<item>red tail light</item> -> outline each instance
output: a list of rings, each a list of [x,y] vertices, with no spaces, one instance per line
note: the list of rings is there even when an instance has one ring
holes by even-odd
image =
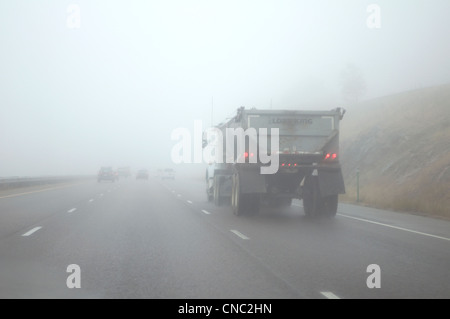
[[[337,153],[327,153],[324,158],[324,160],[333,160],[337,159]]]

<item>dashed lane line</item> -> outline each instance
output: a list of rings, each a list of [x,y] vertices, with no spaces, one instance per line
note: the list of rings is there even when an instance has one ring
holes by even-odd
[[[26,237],[30,236],[34,233],[42,228],[43,227],[37,226],[39,227],[36,227],[23,234],[22,237]]]
[[[236,230],[229,230],[233,233],[242,239],[247,240],[251,239],[248,237]]]
[[[322,292],[320,293],[328,299],[342,299],[340,298],[331,292]]]

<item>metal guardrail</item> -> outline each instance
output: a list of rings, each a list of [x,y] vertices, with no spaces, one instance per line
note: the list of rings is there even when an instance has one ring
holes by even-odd
[[[54,176],[32,177],[14,177],[0,178],[0,190],[16,188],[33,186],[42,185],[47,185],[59,183],[71,182],[79,180],[93,179],[96,177],[93,175],[85,175],[81,176]]]

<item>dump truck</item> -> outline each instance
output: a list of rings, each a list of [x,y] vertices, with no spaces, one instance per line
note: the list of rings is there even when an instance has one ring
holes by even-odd
[[[339,125],[346,111],[341,108],[325,111],[281,110],[270,110],[248,109],[241,107],[231,119],[214,127],[211,132],[203,136],[203,147],[213,149],[214,159],[209,161],[206,173],[206,191],[208,200],[217,205],[231,204],[234,215],[253,214],[258,213],[261,205],[266,205],[274,207],[290,206],[293,199],[303,200],[304,213],[311,217],[324,216],[335,217],[338,206],[338,195],[346,192],[339,159]]]

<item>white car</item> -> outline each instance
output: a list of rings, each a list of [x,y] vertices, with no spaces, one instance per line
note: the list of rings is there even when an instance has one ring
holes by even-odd
[[[170,179],[174,180],[175,178],[175,172],[174,170],[170,168],[167,168],[163,170],[161,175],[161,179]]]

